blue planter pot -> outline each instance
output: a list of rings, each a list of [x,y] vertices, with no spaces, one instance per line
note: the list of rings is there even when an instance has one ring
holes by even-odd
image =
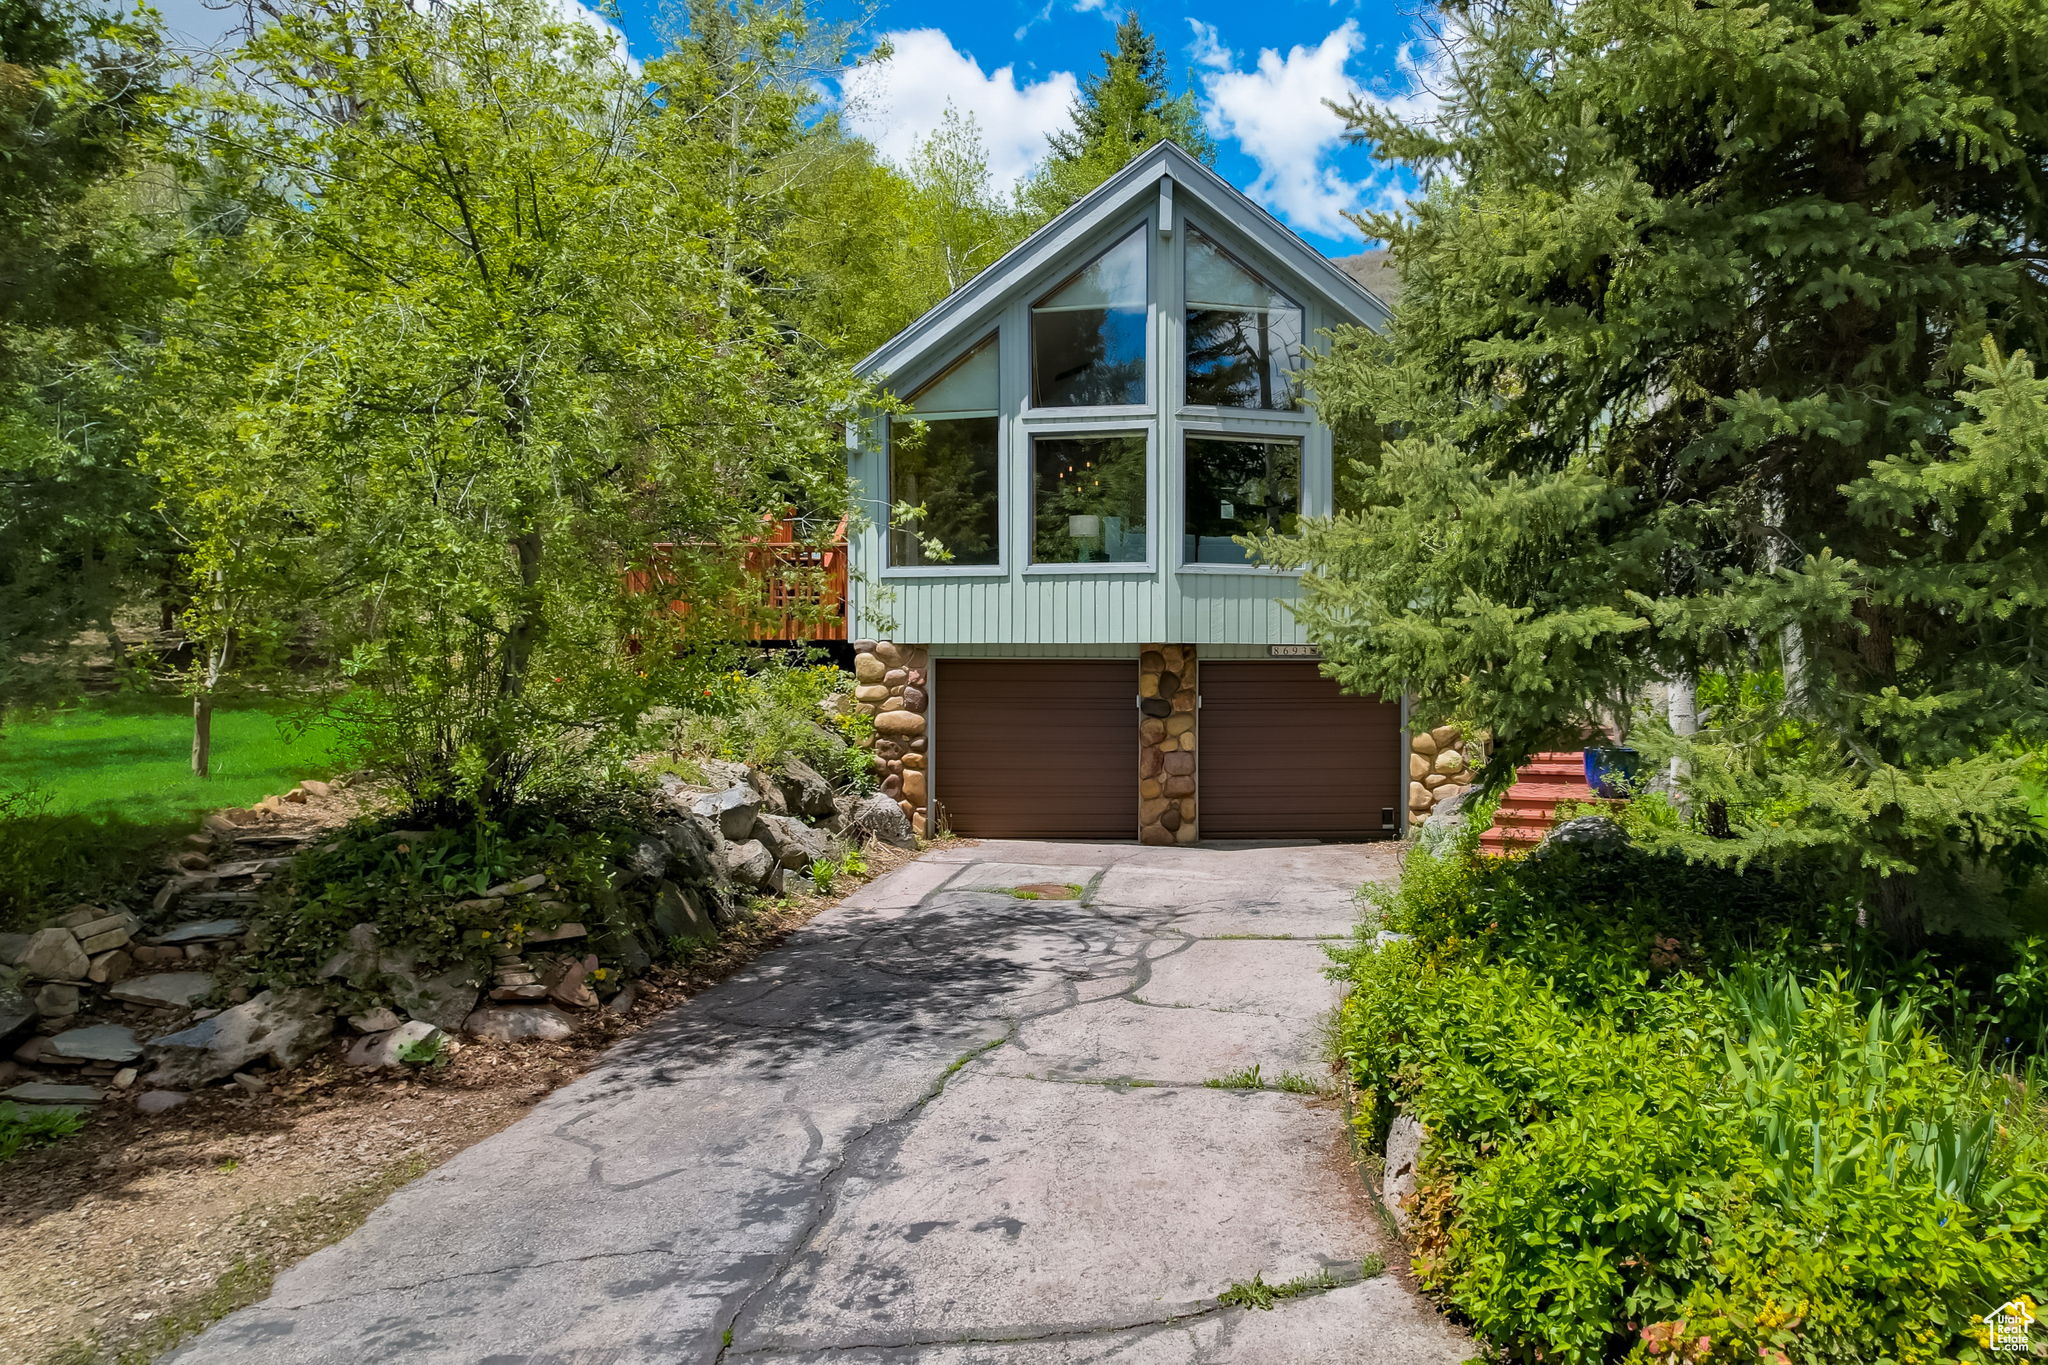
[[[1624,798],[1634,793],[1641,758],[1635,749],[1624,747],[1604,747],[1583,749],[1585,779],[1589,787],[1601,798]]]

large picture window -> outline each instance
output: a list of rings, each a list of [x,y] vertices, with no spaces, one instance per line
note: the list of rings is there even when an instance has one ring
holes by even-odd
[[[989,566],[1000,562],[999,438],[997,344],[992,336],[910,397],[911,413],[892,417],[889,499],[892,511],[889,536],[889,563],[899,568],[938,565]],[[921,516],[898,525],[892,509],[905,505],[924,508]]]
[[[1189,436],[1186,440],[1186,494],[1183,563],[1248,564],[1250,553],[1232,538],[1269,532],[1292,533],[1298,524],[1301,496],[1301,447],[1298,441]]]
[[[1186,336],[1185,403],[1193,405],[1292,411],[1297,405],[1297,372],[1301,363],[1303,316],[1300,308],[1201,234],[1190,231],[1186,252]]]
[[[1033,562],[1044,564],[1138,563],[1147,561],[1147,439],[1137,432],[1106,435],[1036,438],[1033,443]]]
[[[1143,404],[1146,400],[1147,256],[1143,229],[1124,238],[1035,304],[1030,315],[1034,407],[1081,407]]]

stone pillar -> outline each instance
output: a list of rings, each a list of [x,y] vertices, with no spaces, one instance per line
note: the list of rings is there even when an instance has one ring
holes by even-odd
[[[928,702],[928,648],[885,641],[855,641],[855,703],[874,719],[876,731],[874,750],[883,792],[896,800],[911,822],[914,834],[927,834],[928,750],[926,713]]]
[[[1139,680],[1140,798],[1139,840],[1155,846],[1194,842],[1199,838],[1196,751],[1197,659],[1194,645],[1148,644],[1142,651]]]
[[[1473,781],[1473,759],[1483,759],[1477,741],[1468,741],[1457,727],[1448,725],[1415,734],[1410,741],[1409,772],[1409,822],[1412,828],[1426,818],[1437,803],[1461,793]]]

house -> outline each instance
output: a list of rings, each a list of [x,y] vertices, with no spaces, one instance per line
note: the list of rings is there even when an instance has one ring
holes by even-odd
[[[1385,324],[1386,304],[1209,169],[1168,143],[1152,148],[861,362],[910,411],[877,415],[852,436],[851,469],[871,523],[850,538],[849,611],[860,703],[875,716],[885,785],[920,826],[974,836],[1138,839],[1152,843],[1263,837],[1365,838],[1398,835],[1418,794],[1463,775],[1463,755],[1405,735],[1401,701],[1345,695],[1325,677],[1288,606],[1299,575],[1253,563],[1236,539],[1333,510],[1332,435],[1304,399],[1302,361],[1326,328]]]

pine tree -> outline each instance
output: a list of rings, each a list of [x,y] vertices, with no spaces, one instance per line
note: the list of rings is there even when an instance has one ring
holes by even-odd
[[[1688,818],[1669,837],[1691,855],[1834,877],[1904,941],[1918,936],[1924,910],[1998,865],[2015,878],[2042,854],[2043,826],[2025,807],[2048,730],[2048,392],[2028,361],[2047,345],[2048,11],[2035,0],[1690,0],[1647,6],[1631,0],[1455,6],[1457,40],[1442,118],[1422,127],[1362,106],[1349,112],[1357,134],[1427,178],[1410,216],[1365,219],[1400,262],[1405,290],[1390,336],[1345,335],[1313,377],[1326,417],[1363,448],[1356,481],[1368,504],[1265,551],[1307,565],[1302,617],[1347,686],[1419,694],[1423,715],[1487,727],[1500,742],[1494,781],[1526,754],[1635,721],[1638,747],[1675,762]],[[1641,697],[1697,679],[1703,712],[1696,736],[1642,711]]]
[[[1161,140],[1170,140],[1206,163],[1214,161],[1215,147],[1203,129],[1191,91],[1171,96],[1167,63],[1155,37],[1144,27],[1135,11],[1127,11],[1116,29],[1116,49],[1102,53],[1104,70],[1085,79],[1071,112],[1072,126],[1051,135],[1049,158],[1025,190],[1026,203],[1046,218],[1058,212],[1114,174],[1137,155]]]

